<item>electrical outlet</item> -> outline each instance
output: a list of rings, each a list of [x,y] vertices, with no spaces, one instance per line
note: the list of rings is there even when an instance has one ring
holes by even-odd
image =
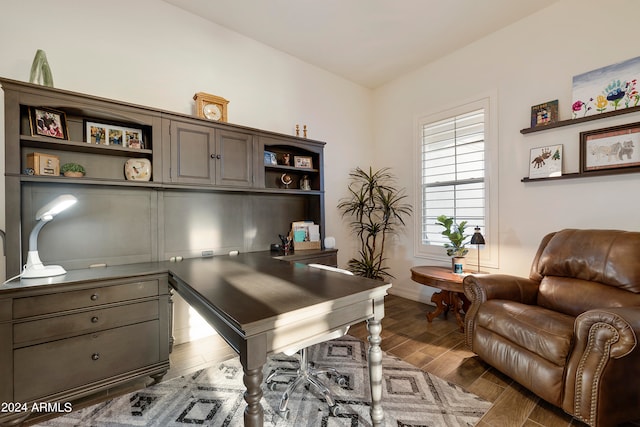
[[[202,257],[212,257],[214,255],[213,250],[206,250],[202,251]]]

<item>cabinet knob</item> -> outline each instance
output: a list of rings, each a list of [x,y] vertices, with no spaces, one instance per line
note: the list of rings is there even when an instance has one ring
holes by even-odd
[[[99,319],[97,316],[95,316],[91,318],[91,322],[93,323],[97,323]]]
[[[216,155],[216,159],[221,159],[221,155],[217,154],[219,155]]]
[[[97,299],[99,298],[98,294],[92,294],[90,298],[93,301],[99,300]]]
[[[99,353],[94,353],[93,355],[92,353],[91,359],[95,361],[99,359],[100,357]]]
[[[216,155],[215,154],[211,154],[210,157],[211,159],[215,159],[216,157]]]

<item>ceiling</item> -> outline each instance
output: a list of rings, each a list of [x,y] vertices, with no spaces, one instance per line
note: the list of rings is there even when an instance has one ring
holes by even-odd
[[[484,37],[560,0],[540,0],[532,1],[510,0],[165,0],[164,1],[241,34],[366,87],[374,88]]]

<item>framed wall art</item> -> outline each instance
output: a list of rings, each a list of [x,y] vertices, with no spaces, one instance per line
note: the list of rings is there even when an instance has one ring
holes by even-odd
[[[558,100],[553,100],[541,104],[535,105],[531,107],[531,126],[532,128],[540,126],[543,126],[554,123],[558,121]]]
[[[40,107],[29,107],[29,118],[32,136],[44,136],[67,140],[68,138],[68,134],[66,120],[66,116],[64,112],[52,109]]]
[[[630,124],[611,127],[602,129],[583,132],[580,133],[580,166],[582,174],[597,171],[609,170],[613,173],[616,169],[620,169],[640,166],[640,122]]]
[[[636,106],[640,104],[640,95],[637,88],[637,82],[640,77],[640,56],[618,63],[581,74],[573,77],[572,96],[572,119],[589,116]]]
[[[540,178],[558,177],[562,175],[562,153],[563,145],[552,145],[554,146],[549,146],[534,148],[530,150],[529,179]]]

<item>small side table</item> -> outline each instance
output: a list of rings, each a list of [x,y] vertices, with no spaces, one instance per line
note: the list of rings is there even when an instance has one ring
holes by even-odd
[[[411,268],[411,279],[415,282],[442,290],[433,294],[431,300],[432,302],[436,303],[436,310],[425,315],[430,323],[439,314],[444,313],[445,319],[449,310],[452,309],[456,317],[457,322],[462,333],[464,330],[464,313],[468,310],[470,303],[464,295],[462,283],[465,275],[453,273],[450,268],[435,266],[419,266]]]

